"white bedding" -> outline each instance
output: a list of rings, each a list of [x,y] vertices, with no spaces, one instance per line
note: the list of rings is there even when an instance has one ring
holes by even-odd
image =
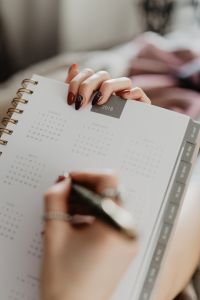
[[[126,71],[129,61],[138,51],[139,47],[137,42],[134,41],[109,49],[110,50],[75,53],[71,53],[63,54],[51,59],[38,64],[34,65],[27,69],[18,73],[15,75],[5,83],[0,85],[0,120],[4,114],[5,115],[7,109],[11,101],[20,85],[21,81],[25,78],[30,78],[34,72],[35,73],[60,80],[64,80],[66,76],[67,68],[70,64],[76,62],[82,67],[90,67],[96,70],[104,69],[108,71],[113,77],[117,77],[126,75]],[[176,48],[182,48],[186,47],[200,53],[200,28],[194,28],[192,30],[181,32],[181,31],[172,33],[165,37],[162,37],[154,33],[149,32],[142,35],[150,42],[166,50],[172,50]]]

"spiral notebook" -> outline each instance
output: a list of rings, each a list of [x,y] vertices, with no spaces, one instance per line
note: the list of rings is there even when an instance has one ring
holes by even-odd
[[[113,168],[118,172],[121,181],[126,188],[124,199],[125,205],[129,210],[133,214],[140,237],[140,252],[138,256],[132,263],[113,296],[113,300],[146,300],[151,298],[166,247],[178,213],[200,145],[200,125],[186,116],[157,107],[134,101],[125,101],[113,95],[107,104],[93,107],[90,105],[84,109],[77,111],[66,103],[68,86],[64,83],[34,75],[31,80],[24,80],[21,87],[12,102],[12,106],[8,111],[8,116],[3,119],[0,140],[0,189],[1,193],[0,210],[0,299],[9,300],[39,300],[39,277],[40,263],[43,251],[41,235],[42,223],[41,219],[43,203],[43,194],[59,175],[72,170],[82,170],[90,168]]]

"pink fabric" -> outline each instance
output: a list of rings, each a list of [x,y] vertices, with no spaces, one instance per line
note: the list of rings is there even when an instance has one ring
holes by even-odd
[[[128,75],[132,80],[134,86],[138,86],[144,89],[144,90],[152,101],[152,104],[183,113],[195,118],[200,115],[200,57],[196,54],[189,50],[183,49],[172,52],[164,51],[153,45],[148,43],[144,40],[139,39],[138,42],[140,44],[141,48],[137,56],[131,60]]]

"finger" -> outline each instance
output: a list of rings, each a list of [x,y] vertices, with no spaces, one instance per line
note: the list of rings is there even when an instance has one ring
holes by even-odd
[[[47,191],[44,198],[45,213],[52,212],[64,213],[64,214],[68,212],[68,205],[67,201],[70,193],[71,187],[71,180],[69,177],[56,184]],[[49,220],[46,220],[44,224],[44,234],[43,234],[45,245],[54,243],[52,244],[58,245],[59,242],[63,240],[63,236],[67,237],[66,236],[67,232],[71,231],[71,227],[68,222],[63,220],[64,221],[53,219]]]
[[[101,105],[107,102],[110,97],[114,92],[118,92],[122,90],[130,90],[132,86],[132,83],[130,79],[125,77],[121,77],[123,78],[113,79],[111,79],[103,82],[99,90],[99,94],[98,99],[94,100],[96,101],[93,100],[93,105],[97,104],[100,105]]]
[[[95,192],[100,194],[108,188],[114,188],[114,189],[118,187],[118,179],[115,173],[109,173],[111,174],[105,173],[106,174],[100,173],[101,174],[95,173],[91,173],[87,172],[85,173],[73,172],[69,174],[71,175],[72,181],[82,184],[86,186]]]
[[[55,211],[65,213],[67,213],[68,209],[67,204],[67,200],[69,196],[71,187],[71,179],[68,177],[66,178],[60,182],[59,182],[50,188],[46,193],[44,197],[45,207],[45,212]]]
[[[81,95],[78,95],[78,91],[81,83],[87,79],[89,77],[94,74],[94,71],[91,69],[87,68],[78,73],[70,82],[69,84],[68,95],[67,101],[69,105],[72,105],[76,100],[75,107],[77,109],[79,109],[81,107],[83,99]]]
[[[124,91],[120,92],[120,96],[126,100],[134,100],[142,102],[149,104],[151,104],[151,101],[142,89],[138,87],[136,87],[134,88],[129,91]]]
[[[66,83],[70,83],[71,80],[77,75],[78,75],[79,71],[78,69],[78,65],[76,64],[72,64],[69,68],[66,80],[65,81]]]
[[[111,78],[108,72],[104,71],[99,71],[86,79],[86,80],[81,83],[78,92],[78,94],[82,96],[83,100],[82,103],[82,107],[85,107],[89,102],[94,92],[94,91],[98,90],[103,82],[110,79]],[[95,97],[94,95],[94,97],[93,100]]]
[[[79,214],[75,214],[72,219],[71,224],[75,226],[91,225],[94,223],[95,219],[95,217],[90,215]]]
[[[49,253],[57,253],[57,252],[61,244],[61,248],[64,240],[68,237],[68,235],[71,231],[71,227],[70,223],[64,220],[54,219],[50,219],[45,221],[44,226],[44,234],[43,234],[45,249]],[[56,184],[47,191],[45,195],[45,213],[52,212],[64,213],[65,215],[68,211],[68,207],[67,202],[70,192],[71,186],[71,180],[69,177]]]

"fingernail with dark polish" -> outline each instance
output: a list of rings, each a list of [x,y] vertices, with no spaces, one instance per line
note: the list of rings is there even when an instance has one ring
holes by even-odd
[[[83,101],[83,97],[81,95],[77,95],[75,102],[75,109],[78,110],[79,110],[81,106]]]
[[[65,180],[67,178],[63,175],[62,175],[58,177],[56,181],[56,183],[59,183]]]
[[[102,93],[99,91],[98,90],[94,96],[93,100],[92,101],[92,105],[94,105],[98,103],[101,99],[102,97]]]
[[[74,103],[75,95],[71,92],[69,92],[67,100],[68,104],[71,105]]]
[[[73,70],[71,69],[78,66],[76,65],[78,64],[74,63],[70,65],[69,70],[69,71]]]

